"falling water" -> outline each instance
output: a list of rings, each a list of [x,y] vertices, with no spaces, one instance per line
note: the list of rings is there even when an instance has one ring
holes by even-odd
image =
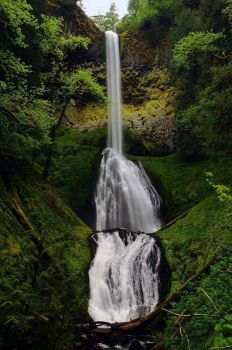
[[[122,109],[121,86],[121,72],[120,65],[119,42],[118,35],[113,32],[109,31],[105,33],[106,41],[106,48],[107,70],[107,82],[108,102],[109,100],[108,107],[108,147],[114,149],[118,154],[122,155]]]
[[[136,232],[139,231],[150,233],[157,231],[160,227],[159,213],[160,209],[161,201],[157,192],[153,187],[141,164],[137,164],[126,159],[123,155],[119,155],[115,150],[108,148],[103,153],[103,157],[100,170],[100,176],[95,197],[97,214],[96,217],[96,227],[98,231],[118,227],[127,228]]]
[[[128,233],[126,238],[122,237],[118,231],[113,234],[100,232],[97,236],[98,249],[94,261],[93,267],[90,271],[90,280],[94,281],[94,285],[97,290],[92,290],[90,305],[91,316],[99,321],[114,322],[122,322],[135,319],[146,314],[154,308],[158,301],[158,292],[159,286],[158,271],[160,260],[160,252],[156,245],[154,240],[147,235],[142,234],[136,235],[132,233]]]
[[[96,208],[96,227],[99,232],[94,235],[93,239],[97,247],[95,256],[89,272],[90,284],[90,290],[89,313],[95,321],[103,321],[112,323],[128,321],[142,316],[150,312],[157,304],[159,300],[159,281],[160,251],[155,239],[143,233],[151,233],[156,231],[161,227],[160,214],[161,198],[152,185],[142,165],[128,160],[122,153],[122,125],[120,61],[118,35],[112,32],[106,32],[108,104],[109,119],[108,126],[108,148],[104,150],[100,171],[100,175],[95,196]],[[124,236],[115,229],[115,232],[107,232],[108,229],[123,227],[136,233],[130,232]]]

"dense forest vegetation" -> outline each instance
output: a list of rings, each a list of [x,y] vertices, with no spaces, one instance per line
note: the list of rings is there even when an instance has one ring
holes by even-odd
[[[103,39],[99,44],[101,52],[90,66],[83,62],[93,43],[89,37],[69,31],[60,13],[74,13],[76,6],[75,0],[0,0],[0,231],[0,349],[91,349],[90,336],[78,330],[77,325],[89,321],[87,313],[88,293],[88,271],[90,256],[87,238],[91,231],[89,227],[94,221],[93,196],[102,150],[105,146],[105,127],[81,133],[65,125],[67,109],[85,107],[90,101],[106,105],[105,78],[95,67],[103,61]],[[136,137],[126,133],[126,150],[134,149],[130,158],[141,161],[164,199],[165,220],[170,221],[191,208],[190,214],[160,233],[170,271],[171,293],[212,260],[212,268],[191,284],[176,301],[143,331],[156,336],[157,346],[153,349],[186,349],[201,350],[232,347],[231,290],[232,286],[231,269],[232,195],[231,191],[232,107],[232,0],[129,0],[127,16],[119,20],[115,6],[111,6],[106,18],[95,19],[100,28],[116,30],[120,35],[123,48],[123,40],[131,35],[146,39],[152,52],[159,56],[160,67],[168,71],[168,84],[175,87],[175,153],[154,158],[150,152],[141,154],[134,145],[138,143]]]
[[[169,0],[151,1],[129,0],[128,13],[121,21],[117,21],[117,16],[113,15],[116,11],[115,7],[111,7],[110,12],[107,12],[105,22],[98,24],[104,29],[109,29],[107,24],[111,21],[111,27],[120,32],[131,30],[145,32],[150,41],[151,48],[161,45],[163,39],[169,47],[168,67],[171,73],[171,78],[178,87],[177,106],[177,117],[178,131],[177,138],[179,147],[187,157],[196,157],[205,152],[224,150],[231,151],[231,43],[232,39],[231,26],[231,1],[175,1]]]

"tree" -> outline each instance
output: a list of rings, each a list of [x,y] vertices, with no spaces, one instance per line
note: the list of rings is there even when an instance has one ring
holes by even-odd
[[[135,29],[141,27],[146,20],[150,20],[152,18],[157,15],[157,11],[156,7],[151,7],[148,0],[130,0],[128,6],[128,15],[124,16],[124,18],[119,22],[117,27],[118,31],[125,31],[129,29]]]
[[[33,14],[32,7],[24,0],[2,0],[0,4],[0,88],[1,92],[0,97],[0,154],[6,156],[12,156],[21,158],[30,155],[44,143],[48,142],[48,133],[53,122],[51,105],[49,101],[43,98],[44,87],[31,83],[32,71],[32,66],[26,63],[24,57],[28,57],[30,43],[32,38],[36,41],[36,33],[39,28],[39,24]],[[26,34],[30,31],[30,37]]]
[[[182,39],[177,43],[173,52],[176,61],[178,65],[181,65],[185,67],[189,67],[191,61],[196,55],[205,54],[211,54],[215,55],[220,53],[220,49],[215,43],[224,37],[222,33],[213,33],[209,32],[205,33],[201,32],[192,32],[187,36]]]
[[[231,57],[228,51],[227,42],[230,42],[229,38],[225,41],[225,33],[201,32],[193,32],[181,39],[175,46],[173,53],[176,64],[176,74],[178,74],[178,85],[180,90],[178,100],[184,103],[178,106],[177,121],[178,129],[177,140],[180,148],[188,158],[193,158],[202,154],[206,150],[219,150],[225,148],[231,148],[231,115],[232,105],[231,96],[232,92],[231,85]]]
[[[84,7],[83,0],[77,0],[77,5],[83,9],[84,9]]]
[[[69,53],[79,49],[87,51],[90,39],[69,34],[63,35],[63,19],[42,15],[37,20],[34,15],[32,7],[24,0],[1,0],[0,5],[0,91],[0,155],[24,158],[33,155],[35,151],[47,145],[50,153],[56,130],[70,101],[80,102],[89,95],[94,96],[104,101],[103,89],[95,82],[90,70],[78,69],[75,63],[70,62],[68,58]]]
[[[119,16],[117,8],[115,3],[112,3],[110,6],[109,10],[105,15],[101,15],[92,17],[95,22],[99,28],[103,31],[115,30],[116,28],[116,24],[117,24],[119,20]]]
[[[62,35],[62,29],[63,23],[62,19],[42,15],[43,22],[41,25],[42,30],[40,42],[40,45],[46,59],[46,72],[41,74],[41,79],[45,87],[55,113],[56,119],[50,134],[51,138],[47,153],[43,176],[47,178],[52,157],[52,152],[57,129],[64,118],[66,109],[70,103],[72,101],[77,104],[81,102],[83,98],[89,95],[94,96],[102,101],[105,101],[105,96],[102,87],[96,83],[89,69],[77,69],[68,59],[68,53],[78,51],[78,49],[82,49],[87,50],[90,42],[88,38],[73,35],[69,32],[66,36]]]
[[[129,14],[133,14],[138,13],[139,9],[140,9],[141,1],[139,0],[129,0],[128,5],[128,10]]]

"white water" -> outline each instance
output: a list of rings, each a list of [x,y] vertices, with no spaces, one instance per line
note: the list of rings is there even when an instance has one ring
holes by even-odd
[[[126,243],[120,236],[118,232],[113,233],[104,233],[100,232],[97,236],[98,251],[95,257],[93,266],[89,274],[90,280],[94,282],[91,291],[89,308],[90,314],[95,320],[104,321],[111,323],[118,322],[122,322],[135,319],[150,312],[156,305],[158,301],[159,287],[158,269],[160,262],[160,252],[154,240],[147,235],[141,234],[134,237],[132,233],[128,234],[126,238]]]
[[[153,187],[141,164],[135,164],[113,150],[108,148],[103,153],[103,158],[101,164],[99,181],[97,187],[96,195],[95,199],[96,203],[96,225],[97,231],[114,228],[126,228],[135,232],[140,231],[150,233],[157,231],[161,225],[159,215],[161,201],[159,195]]]
[[[108,103],[108,146],[113,149],[119,154],[122,154],[122,109],[121,86],[121,72],[120,65],[119,42],[118,35],[110,31],[105,33],[106,43],[106,49],[107,71],[107,81]]]
[[[94,321],[103,321],[112,323],[128,321],[142,316],[150,312],[157,304],[159,300],[159,280],[158,271],[160,263],[160,251],[154,238],[139,232],[151,233],[156,231],[162,226],[159,218],[161,202],[159,195],[152,185],[141,164],[137,164],[130,161],[122,154],[122,124],[120,63],[118,37],[114,32],[106,32],[107,59],[109,118],[108,147],[103,153],[103,158],[101,164],[100,175],[95,196],[96,208],[96,226],[98,231],[116,228],[126,228],[130,231],[137,232],[137,234],[128,233],[124,238],[116,229],[114,233],[99,232],[93,236],[97,246],[96,253],[89,272],[90,284],[90,291],[89,312]]]

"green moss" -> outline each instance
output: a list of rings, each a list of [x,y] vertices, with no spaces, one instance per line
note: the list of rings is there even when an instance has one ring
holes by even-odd
[[[77,124],[78,126],[77,132],[80,127],[81,127],[90,131],[91,128],[94,128],[99,127],[99,124],[106,122],[107,111],[107,107],[105,105],[96,103],[89,103],[86,105],[78,108],[76,107],[69,107],[67,111],[66,112],[69,122],[75,125]]]
[[[164,157],[132,157],[132,159],[141,161],[145,169],[152,180],[153,184],[157,187],[163,199],[166,211],[166,221],[176,217],[192,207],[208,196],[212,191],[212,190],[206,181],[206,172],[210,172],[214,173],[216,183],[222,183],[229,186],[232,173],[231,159],[225,156],[219,155],[211,159],[204,159],[193,162],[186,162],[179,153],[175,153]]]
[[[75,129],[72,129],[60,131],[60,134],[57,136],[55,144],[56,146],[56,150],[65,151],[65,148],[70,147],[75,147],[82,151],[86,148],[105,148],[106,144],[107,131],[106,127],[102,127],[104,128],[92,129],[94,130],[88,130],[81,132]]]
[[[154,334],[157,340],[163,343],[165,349],[180,350],[184,350],[190,348],[196,350],[203,350],[207,349],[227,346],[231,345],[231,311],[229,307],[231,303],[231,294],[232,282],[231,275],[227,271],[232,269],[231,254],[231,245],[225,248],[211,268],[208,274],[204,274],[201,279],[189,284],[188,288],[183,292],[179,298],[169,306],[168,310],[163,313],[156,321],[159,325],[159,329],[154,332],[154,323],[148,327],[150,332]],[[181,314],[192,315],[188,317],[177,316]]]
[[[0,305],[1,309],[0,318],[0,347],[7,349],[19,348],[48,349],[54,348],[56,343],[57,348],[69,347],[71,339],[75,333],[75,324],[88,318],[87,310],[88,300],[88,270],[90,262],[90,253],[87,238],[91,231],[65,204],[55,189],[43,183],[36,177],[24,178],[18,177],[8,178],[8,186],[0,179],[0,254],[1,258],[0,271]],[[39,247],[34,243],[30,232],[26,231],[13,211],[13,203],[12,199],[16,199],[27,218],[33,226],[33,234],[40,242]]]
[[[166,252],[166,257],[172,273],[172,291],[179,288],[186,280],[200,270],[214,257],[221,252],[222,248],[227,246],[230,242],[232,229],[232,225],[228,216],[224,204],[220,203],[216,195],[213,195],[196,205],[185,218],[181,219],[174,225],[167,229],[160,231],[159,235]]]
[[[97,181],[101,159],[102,150],[105,146],[106,134],[106,129],[102,128],[87,132],[79,133],[74,130],[71,130],[63,135],[60,135],[57,139],[54,154],[54,158],[52,163],[50,180],[54,186],[58,188],[62,193],[65,199],[77,214],[86,222],[93,227],[95,226],[94,209],[94,203],[93,201],[95,188]]]
[[[202,350],[217,346],[230,345],[230,336],[227,332],[228,322],[225,322],[224,315],[229,314],[228,308],[230,304],[231,284],[231,277],[229,272],[231,268],[231,241],[232,223],[230,210],[226,203],[220,202],[215,193],[213,193],[206,181],[206,172],[210,171],[214,173],[215,182],[230,185],[231,177],[231,160],[224,155],[216,156],[212,159],[202,160],[190,163],[185,162],[178,153],[165,157],[132,157],[133,159],[140,160],[163,197],[167,211],[166,219],[170,220],[189,209],[193,208],[187,215],[168,228],[161,230],[158,234],[161,240],[171,275],[171,288],[170,293],[174,292],[192,276],[199,271],[208,263],[216,258],[208,274],[202,274],[195,282],[191,283],[169,307],[150,325],[146,328],[147,332],[153,333],[156,337],[166,348],[176,350],[185,350],[190,345],[190,349]],[[184,318],[177,316],[182,313],[187,314],[200,314],[203,316],[195,316]],[[214,308],[213,303],[217,305],[218,311]],[[170,277],[166,276],[166,284]]]

